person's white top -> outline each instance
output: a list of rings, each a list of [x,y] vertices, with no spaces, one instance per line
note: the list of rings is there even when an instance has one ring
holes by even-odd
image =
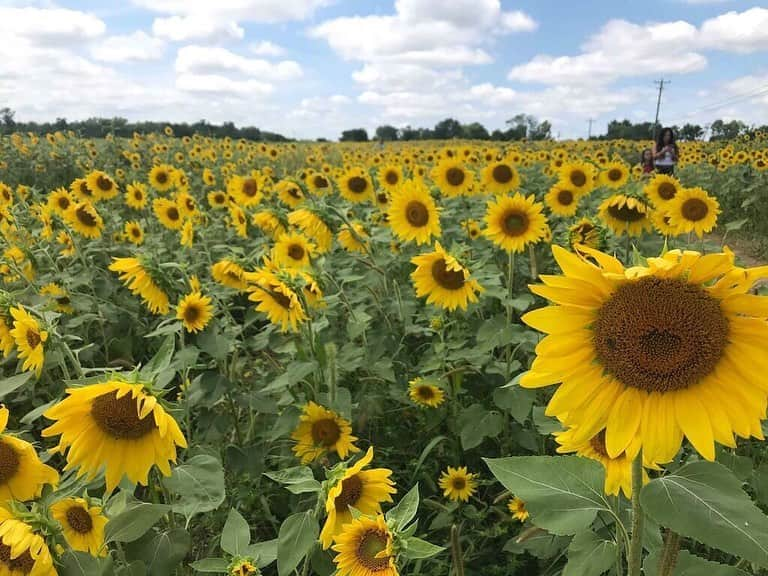
[[[661,166],[674,166],[675,162],[673,154],[669,151],[665,151],[663,155],[655,159],[655,164]]]

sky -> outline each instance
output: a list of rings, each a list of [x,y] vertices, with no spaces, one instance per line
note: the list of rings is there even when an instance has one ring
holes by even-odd
[[[768,124],[768,4],[753,0],[128,0],[113,2],[90,0],[26,1],[0,0],[0,105],[14,108],[18,120],[82,119],[94,116],[121,116],[130,120],[236,122],[298,138],[337,138],[344,128],[364,127],[372,133],[379,124],[429,126],[446,117],[502,129],[507,119],[523,112],[552,122],[555,137],[586,137],[591,119],[593,134],[605,132],[609,120],[653,121],[658,90],[655,81],[665,78],[660,119],[664,124],[705,123],[721,118]]]

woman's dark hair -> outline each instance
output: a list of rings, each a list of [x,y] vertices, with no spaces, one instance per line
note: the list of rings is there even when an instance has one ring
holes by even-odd
[[[664,139],[665,134],[670,133],[670,143],[673,147],[677,156],[678,152],[678,147],[676,143],[675,138],[674,131],[669,127],[664,127],[660,132],[657,139],[656,145],[656,149],[661,150],[665,146]]]
[[[641,165],[646,165],[645,156],[647,152],[652,153],[652,150],[649,148],[645,148],[641,153],[640,162]],[[653,156],[651,156],[650,161],[651,166],[653,163]]]

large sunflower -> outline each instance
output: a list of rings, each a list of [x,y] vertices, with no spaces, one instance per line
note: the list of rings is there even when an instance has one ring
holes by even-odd
[[[351,225],[344,224],[337,235],[340,245],[349,252],[367,253],[368,248],[368,240],[369,236],[364,227],[360,222],[352,222]]]
[[[140,223],[137,221],[127,221],[124,226],[124,236],[127,241],[136,245],[141,245],[144,241],[144,233]]]
[[[678,234],[694,232],[700,238],[706,233],[710,232],[717,225],[717,217],[720,212],[718,200],[708,195],[702,188],[684,188],[665,207],[669,220],[669,224],[676,229]]]
[[[520,184],[520,177],[516,168],[508,160],[501,160],[492,162],[484,167],[481,173],[481,181],[484,188],[487,192],[499,195],[512,192],[518,188]]]
[[[51,516],[60,524],[65,540],[73,550],[86,552],[94,556],[105,556],[107,552],[104,541],[104,529],[108,520],[102,513],[101,506],[90,506],[87,501],[82,498],[64,498],[50,506]]]
[[[682,189],[680,182],[674,176],[663,174],[656,174],[645,186],[643,190],[646,195],[653,205],[657,207],[663,207],[668,203],[673,200]]]
[[[87,185],[96,200],[104,200],[114,198],[118,193],[118,187],[115,181],[110,176],[103,172],[97,170],[90,173],[86,178]]]
[[[537,242],[544,238],[547,232],[547,221],[542,212],[542,204],[536,202],[533,195],[526,197],[518,193],[513,196],[503,196],[489,201],[485,218],[486,226],[485,235],[494,243],[508,252],[522,252],[528,244]]]
[[[629,179],[630,173],[629,167],[623,161],[613,161],[605,165],[599,176],[599,181],[601,185],[609,188],[616,189],[623,187]]]
[[[331,191],[331,184],[327,176],[321,172],[313,172],[308,175],[306,182],[311,193],[317,195],[323,195]]]
[[[64,216],[65,221],[79,234],[87,238],[98,238],[101,236],[103,227],[103,220],[91,203],[87,202],[80,202],[72,204]]]
[[[56,470],[41,462],[33,445],[13,435],[4,433],[9,417],[9,412],[5,407],[0,405],[0,501],[5,502],[12,500],[23,502],[40,497],[46,484],[55,486],[58,482],[59,476]]]
[[[24,360],[22,367],[24,371],[33,370],[39,379],[44,363],[44,349],[43,344],[48,340],[48,332],[41,329],[36,319],[29,314],[23,306],[10,308],[10,313],[13,318],[13,327],[10,331],[10,335],[14,338],[18,352],[19,357]]]
[[[300,185],[289,179],[279,181],[275,186],[275,190],[278,195],[278,199],[283,203],[292,209],[294,209],[306,199]]]
[[[459,501],[467,502],[474,493],[476,489],[476,483],[475,479],[477,475],[472,473],[468,473],[467,467],[462,467],[454,468],[449,466],[442,474],[439,480],[439,486],[443,491],[445,497],[453,501]]]
[[[560,181],[553,185],[544,197],[544,201],[553,214],[569,217],[575,215],[578,208],[579,202],[581,195],[568,187],[563,181]]]
[[[224,286],[240,291],[244,291],[249,287],[244,277],[245,271],[239,264],[227,259],[222,259],[211,266],[211,275],[216,282]]]
[[[170,308],[170,304],[167,294],[156,284],[151,275],[145,268],[139,259],[131,257],[124,258],[114,258],[108,269],[118,273],[120,279],[133,294],[141,297],[143,302],[153,314],[167,314]]]
[[[644,202],[633,197],[622,194],[616,194],[604,199],[599,208],[599,216],[607,226],[618,236],[625,234],[632,236],[639,236],[645,231],[650,231],[652,226],[649,216],[649,209]]]
[[[384,516],[379,514],[374,518],[362,516],[345,525],[333,548],[337,553],[334,561],[337,565],[337,576],[398,576],[393,549],[393,537],[386,523]]]
[[[560,169],[559,174],[561,182],[569,189],[581,195],[587,194],[592,191],[595,185],[595,168],[592,164],[585,162],[574,162],[565,163]]]
[[[556,304],[523,315],[526,324],[549,334],[536,348],[537,357],[520,385],[530,388],[560,384],[545,410],[574,428],[573,442],[585,442],[605,428],[607,454],[614,458],[634,446],[641,445],[646,463],[664,463],[674,458],[685,435],[697,451],[709,461],[715,458],[714,442],[735,447],[734,436],[763,438],[760,422],[766,413],[768,359],[759,344],[768,338],[768,324],[764,320],[768,297],[747,294],[756,280],[766,274],[766,269],[735,269],[731,253],[701,255],[692,251],[670,251],[660,258],[649,258],[646,265],[625,269],[617,259],[592,249],[582,248],[599,263],[598,267],[555,245],[552,251],[565,276],[542,277],[546,285],[533,286],[531,290]]]
[[[393,193],[397,190],[403,181],[403,177],[402,168],[395,164],[386,164],[379,169],[378,174],[378,183],[386,192]]]
[[[477,293],[484,290],[476,280],[471,278],[470,272],[454,257],[446,252],[438,242],[435,243],[435,251],[413,257],[410,261],[417,266],[411,275],[418,298],[427,296],[427,303],[436,305],[447,310],[455,310],[457,307],[466,310],[468,303],[478,301]]]
[[[64,470],[78,468],[78,475],[92,479],[104,469],[107,489],[110,493],[125,475],[131,482],[147,486],[149,470],[156,464],[163,475],[169,476],[171,472],[170,463],[176,461],[176,446],[186,448],[187,443],[176,421],[165,410],[156,397],[148,393],[143,384],[111,380],[107,382],[65,390],[69,395],[44,413],[45,418],[57,421],[42,432],[43,437],[60,436],[56,451],[66,454],[67,463]]]
[[[307,268],[310,264],[310,259],[315,249],[314,245],[301,234],[294,232],[282,234],[272,249],[272,259],[275,264],[280,267],[295,268]]]
[[[136,210],[140,210],[144,208],[148,201],[148,196],[146,186],[139,182],[133,182],[127,186],[125,197],[125,202],[127,206]]]
[[[466,194],[471,190],[474,182],[474,173],[466,168],[461,160],[449,157],[445,157],[431,170],[431,177],[433,181],[438,187],[443,195],[447,197],[453,197]]]
[[[65,215],[67,211],[74,202],[69,192],[66,188],[60,187],[49,194],[47,204],[49,209],[61,216]]]
[[[150,186],[159,192],[166,192],[174,187],[175,183],[174,174],[174,168],[169,165],[161,164],[152,168],[148,177]]]
[[[337,185],[342,196],[349,201],[355,203],[359,203],[371,199],[373,191],[373,185],[369,174],[361,168],[351,168],[342,174],[337,180]]]
[[[336,537],[341,531],[344,524],[351,522],[353,517],[349,507],[353,507],[364,515],[380,514],[382,502],[392,502],[392,496],[396,491],[393,482],[390,478],[392,471],[386,468],[378,469],[363,470],[373,460],[373,447],[370,447],[365,455],[351,467],[345,471],[344,475],[329,491],[325,506],[327,517],[320,535],[320,540],[324,549],[328,549]]]
[[[213,308],[210,297],[204,296],[198,291],[193,291],[182,298],[179,302],[177,308],[177,319],[181,320],[185,329],[190,332],[198,332],[204,329],[210,321],[213,315]]]
[[[353,436],[350,422],[336,413],[310,401],[304,408],[298,425],[290,437],[297,442],[292,451],[301,459],[301,463],[305,465],[331,452],[337,453],[340,459],[345,459],[351,453],[360,452],[354,444],[358,437]]]
[[[87,181],[85,178],[77,178],[70,185],[70,190],[77,199],[82,202],[92,202],[96,199],[94,193],[89,189]]]
[[[414,241],[418,244],[430,243],[433,236],[438,237],[442,234],[439,219],[439,210],[427,187],[420,181],[409,180],[403,183],[398,190],[393,193],[388,212],[389,222],[393,232],[401,241]]]
[[[0,507],[0,574],[11,576],[57,576],[58,572],[54,566],[53,558],[44,537],[31,526],[18,517],[8,508]]]
[[[231,178],[227,184],[227,191],[235,200],[240,205],[246,207],[254,206],[259,204],[263,197],[264,177],[255,170],[250,176],[235,176]]]
[[[154,213],[160,222],[165,228],[173,230],[178,230],[182,228],[183,224],[183,218],[179,207],[175,201],[165,198],[156,198],[152,204]]]

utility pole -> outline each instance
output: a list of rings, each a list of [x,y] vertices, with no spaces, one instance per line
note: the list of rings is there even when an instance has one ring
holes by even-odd
[[[656,138],[661,101],[663,89],[665,84],[669,84],[671,82],[662,78],[654,83],[659,87],[658,94],[656,111],[654,123],[653,128],[653,142]]]
[[[592,129],[592,125],[594,121],[594,119],[590,118],[588,120],[588,140],[591,139]]]

